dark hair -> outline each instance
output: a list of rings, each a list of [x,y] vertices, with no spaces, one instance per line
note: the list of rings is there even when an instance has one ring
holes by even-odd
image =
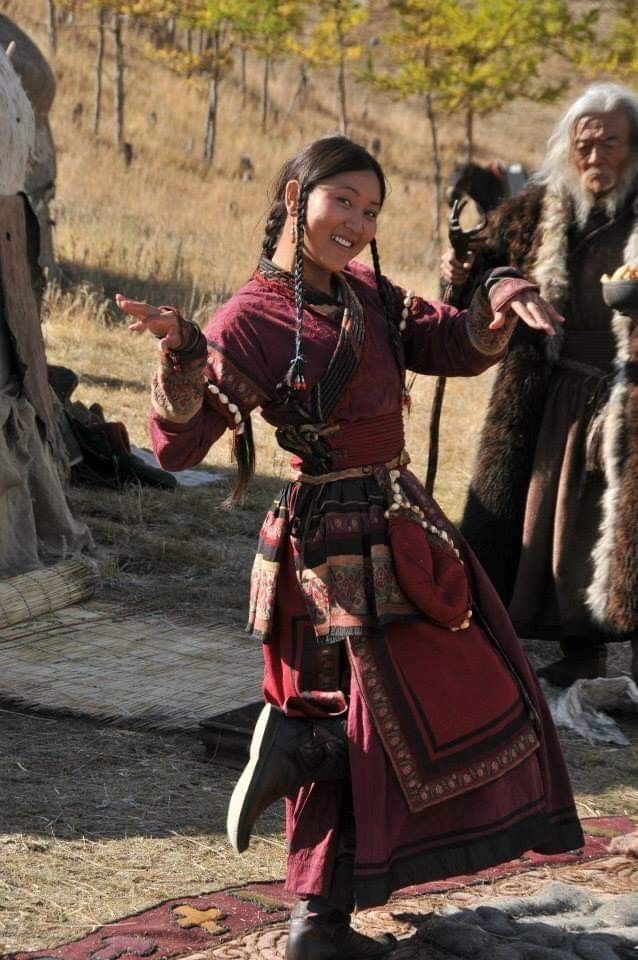
[[[324,137],[314,141],[284,164],[273,184],[271,206],[267,217],[262,252],[269,257],[273,255],[287,216],[285,193],[287,183],[291,180],[298,180],[300,187],[297,203],[296,224],[297,235],[294,266],[295,307],[296,319],[295,352],[283,384],[290,391],[305,387],[303,372],[304,361],[302,349],[303,323],[303,246],[307,197],[317,184],[343,172],[368,170],[374,173],[379,182],[382,205],[386,195],[386,179],[379,162],[362,146],[344,136],[337,135]],[[381,277],[378,253],[374,241],[371,245],[378,289],[387,315],[387,294]]]
[[[320,138],[312,142],[301,151],[285,162],[271,188],[272,203],[266,221],[263,249],[264,254],[269,257],[273,255],[286,219],[285,191],[287,183],[291,180],[297,180],[308,194],[318,183],[344,172],[370,170],[377,176],[381,190],[381,204],[386,196],[386,182],[384,173],[378,161],[362,146],[344,136],[336,135]]]

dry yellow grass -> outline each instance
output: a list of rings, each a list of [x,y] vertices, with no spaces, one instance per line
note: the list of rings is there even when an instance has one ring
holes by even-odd
[[[254,97],[242,114],[238,86],[228,79],[222,87],[218,156],[210,172],[198,162],[204,91],[143,59],[140,39],[127,38],[127,137],[136,155],[128,169],[110,145],[110,93],[107,89],[102,139],[95,145],[89,135],[93,48],[92,14],[83,11],[73,25],[62,28],[55,66],[60,83],[52,120],[59,151],[56,242],[68,278],[66,289],[49,291],[45,329],[49,360],[71,366],[81,377],[76,399],[101,403],[109,419],[124,420],[135,443],[147,446],[147,385],[156,350],[151,340],[129,336],[111,301],[117,289],[155,302],[173,302],[200,320],[251,273],[260,247],[267,188],[280,162],[310,138],[336,129],[329,74],[314,78],[307,110],[285,118],[296,78],[278,66],[272,94],[282,119],[263,136]],[[224,809],[234,775],[220,767],[202,764],[200,750],[190,739],[99,728],[79,721],[31,717],[3,711],[0,762],[3,872],[0,881],[0,940],[5,950],[42,948],[79,935],[93,926],[160,901],[251,877],[281,875],[284,859],[278,810],[265,819],[247,858],[232,856],[223,837]],[[247,578],[259,518],[286,470],[286,457],[275,447],[271,430],[256,418],[259,475],[244,509],[230,512],[219,509],[228,487],[186,492],[73,490],[74,505],[89,521],[101,551],[113,557],[102,593],[152,607],[175,607],[194,616],[203,605],[223,606],[243,616]],[[435,294],[435,267],[430,246],[432,196],[426,128],[418,104],[394,103],[352,86],[353,136],[379,135],[391,189],[378,237],[385,271],[396,280],[423,293]],[[443,421],[438,497],[454,518],[462,505],[490,380],[490,375],[449,385]],[[638,749],[602,751],[576,741],[565,744],[583,815],[637,811]],[[479,158],[538,162],[556,109],[515,104],[479,128]],[[431,382],[417,382],[408,433],[416,473],[424,475]],[[46,50],[42,0],[7,0],[4,6]],[[251,154],[257,173],[252,183],[240,183],[232,175],[243,152]],[[448,125],[444,131],[446,163],[460,151],[461,133]],[[230,465],[224,440],[211,450],[206,462],[226,468]],[[71,124],[72,110],[79,101],[84,107],[82,125]],[[258,64],[252,64],[250,78],[256,90]]]

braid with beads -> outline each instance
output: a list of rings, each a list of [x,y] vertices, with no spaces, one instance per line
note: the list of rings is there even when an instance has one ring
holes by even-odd
[[[305,226],[306,207],[309,190],[307,183],[301,183],[297,200],[296,223],[296,240],[294,270],[295,320],[295,353],[284,381],[292,390],[302,390],[306,387],[303,371],[305,361],[302,350],[303,328],[303,253]]]
[[[400,372],[403,392],[405,397],[405,360],[402,340],[398,326],[394,319],[395,312],[387,282],[381,272],[380,261],[376,239],[370,240],[370,246],[374,269],[376,285],[383,307],[393,352]]]

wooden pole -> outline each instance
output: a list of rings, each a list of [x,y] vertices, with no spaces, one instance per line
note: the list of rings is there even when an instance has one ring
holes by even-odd
[[[94,102],[93,117],[93,135],[95,139],[98,135],[101,116],[102,83],[103,73],[103,65],[105,42],[105,11],[103,7],[99,7],[97,12],[98,18],[97,24],[98,38],[95,68]]]
[[[114,89],[115,129],[115,142],[117,147],[121,148],[124,141],[124,102],[125,98],[124,85],[124,61],[122,35],[122,15],[118,13],[113,13],[111,23],[111,27],[114,41],[115,57]]]

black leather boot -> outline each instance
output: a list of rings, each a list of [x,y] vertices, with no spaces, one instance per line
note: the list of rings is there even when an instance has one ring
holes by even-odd
[[[631,640],[632,655],[631,674],[633,679],[636,684],[638,684],[638,637]]]
[[[345,779],[348,772],[348,750],[343,721],[338,719],[313,720],[290,718],[268,703],[261,712],[252,737],[249,761],[234,789],[229,806],[227,818],[227,833],[229,841],[240,854],[248,847],[252,825],[264,810],[277,800],[286,796],[294,797],[302,785],[314,782]]]
[[[393,935],[387,934],[374,938],[356,932],[350,925],[350,916],[333,907],[328,901],[318,897],[297,901],[291,914],[289,933],[285,956],[285,960],[366,960],[387,956],[398,943]]]
[[[590,679],[606,676],[607,654],[606,644],[600,642],[574,637],[565,637],[559,643],[564,655],[561,659],[538,670],[537,675],[556,686],[565,688],[571,686],[577,679]]]

